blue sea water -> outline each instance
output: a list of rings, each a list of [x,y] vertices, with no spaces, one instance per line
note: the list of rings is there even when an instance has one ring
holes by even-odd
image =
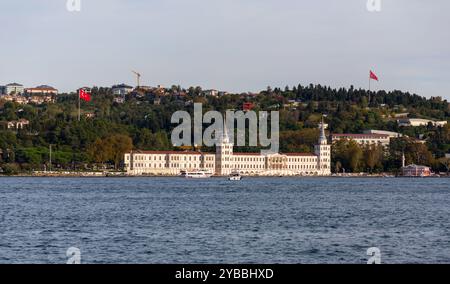
[[[372,246],[381,249],[381,262],[386,263],[450,263],[450,179],[422,179],[318,178],[247,178],[240,182],[231,182],[225,179],[187,180],[180,178],[0,178],[0,263],[65,263],[68,258],[65,253],[70,246],[81,249],[81,263],[349,263],[367,263],[366,250]]]

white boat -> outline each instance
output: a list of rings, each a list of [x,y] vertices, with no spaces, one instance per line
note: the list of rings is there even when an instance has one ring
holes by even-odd
[[[189,179],[204,179],[209,178],[213,175],[211,172],[204,170],[199,170],[197,171],[191,171],[193,172],[187,171],[183,171],[181,174],[182,177]]]
[[[242,176],[237,172],[232,172],[234,173],[231,173],[228,179],[231,181],[238,181],[242,180]]]

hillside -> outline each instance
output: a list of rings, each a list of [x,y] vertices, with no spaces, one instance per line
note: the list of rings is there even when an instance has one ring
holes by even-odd
[[[0,167],[4,173],[48,169],[49,145],[53,147],[53,167],[63,169],[91,169],[109,167],[120,168],[122,153],[131,149],[158,150],[171,150],[170,133],[173,126],[170,122],[172,114],[179,110],[192,111],[194,102],[201,102],[205,111],[215,109],[223,112],[228,109],[242,110],[244,102],[251,102],[256,110],[280,110],[280,140],[282,152],[310,152],[318,136],[317,126],[323,113],[327,115],[326,119],[331,133],[360,133],[368,129],[388,130],[401,133],[409,137],[392,142],[389,153],[380,153],[378,149],[366,149],[353,145],[338,148],[333,154],[333,166],[338,170],[342,167],[352,171],[395,171],[400,165],[400,152],[404,151],[408,163],[420,163],[430,165],[436,170],[446,171],[442,158],[450,151],[450,126],[434,127],[430,125],[419,127],[399,127],[395,114],[406,114],[410,118],[420,118],[449,121],[450,113],[449,103],[441,98],[427,98],[399,91],[370,93],[365,90],[350,88],[333,89],[328,87],[312,85],[270,89],[255,94],[224,94],[220,96],[208,96],[200,87],[185,89],[177,86],[167,89],[142,90],[128,95],[124,102],[115,99],[111,89],[93,87],[92,92],[93,99],[90,103],[82,102],[82,120],[77,121],[77,94],[59,94],[54,104],[32,105],[21,105],[0,99]],[[8,129],[8,122],[26,119],[31,123],[22,129]],[[419,139],[427,141],[419,146],[414,141]],[[242,147],[239,151],[255,151]]]

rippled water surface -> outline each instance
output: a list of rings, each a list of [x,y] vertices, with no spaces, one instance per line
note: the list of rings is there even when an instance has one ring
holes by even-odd
[[[69,247],[79,247],[82,263],[366,263],[368,247],[378,247],[382,250],[382,263],[450,263],[450,179],[423,179],[249,178],[239,182],[230,182],[221,178],[197,181],[174,178],[112,178],[108,179],[32,178],[0,178],[0,263],[63,263],[67,262],[66,251]]]

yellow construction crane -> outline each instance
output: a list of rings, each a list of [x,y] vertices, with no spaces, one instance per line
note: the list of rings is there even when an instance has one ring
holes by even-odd
[[[133,71],[132,72],[136,75],[137,79],[137,88],[141,87],[140,86],[140,82],[141,74],[139,72]]]

